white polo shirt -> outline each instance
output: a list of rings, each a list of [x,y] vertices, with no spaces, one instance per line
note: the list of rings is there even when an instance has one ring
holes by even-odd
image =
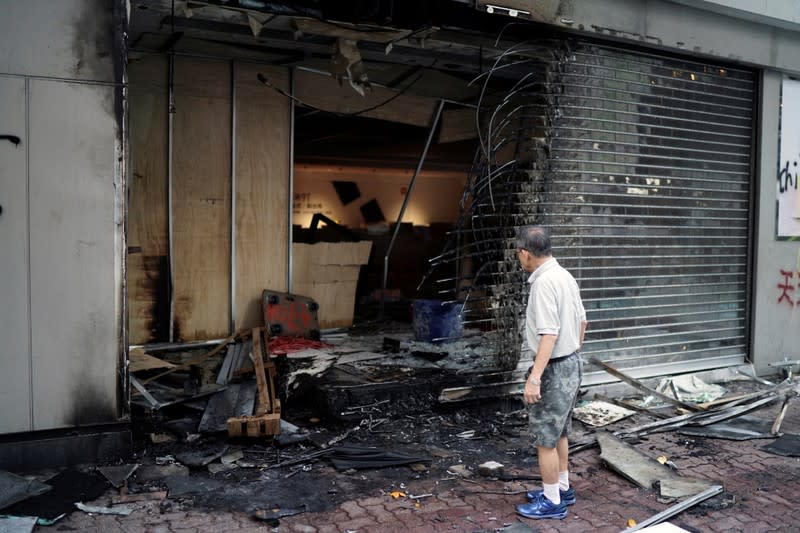
[[[578,285],[573,276],[557,262],[556,258],[550,258],[533,272],[528,279],[531,287],[526,310],[526,339],[535,357],[538,350],[540,336],[547,334],[558,336],[550,359],[555,359],[572,354],[580,347],[580,338],[581,324],[586,318],[586,313],[581,299]]]

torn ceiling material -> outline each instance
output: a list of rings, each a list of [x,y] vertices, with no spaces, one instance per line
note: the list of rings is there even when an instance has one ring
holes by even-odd
[[[377,24],[362,20],[323,19],[322,12],[293,5],[287,7],[277,3],[192,2],[192,9],[180,2],[173,13],[171,3],[165,0],[137,0],[131,18],[130,31],[131,53],[171,53],[223,58],[253,60],[283,66],[315,70],[352,85],[349,90],[363,95],[378,86],[414,95],[447,99],[455,102],[474,103],[478,87],[467,83],[483,71],[484,65],[494,62],[497,51],[506,48],[501,41],[480,33],[495,28],[499,32],[504,26],[503,22],[483,15],[457,3],[439,16],[447,19],[450,28],[460,8],[465,26],[477,24],[480,30],[463,32],[440,28],[436,16],[429,16],[426,2],[395,4],[390,17]],[[523,74],[509,57],[491,83],[504,79],[506,88]],[[422,19],[415,24],[400,15],[406,9]],[[339,10],[345,19],[348,9]],[[512,28],[505,33],[514,33],[517,29]]]

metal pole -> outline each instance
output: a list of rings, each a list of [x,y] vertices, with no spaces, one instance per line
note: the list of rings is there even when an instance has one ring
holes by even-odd
[[[643,530],[648,527],[662,522],[667,519],[678,514],[683,511],[691,507],[724,491],[723,487],[719,485],[714,485],[704,491],[681,502],[671,507],[632,527],[622,531],[619,533],[625,533]]]
[[[407,192],[395,225],[395,228],[384,258],[384,267],[380,306],[380,316],[384,317],[385,299],[385,294],[387,286],[388,270],[389,259],[402,222],[403,218],[417,179],[422,167],[439,122],[445,102],[444,100],[440,100],[434,115],[428,136],[423,150],[413,175],[409,184]]]
[[[174,257],[173,240],[173,199],[172,195],[173,183],[174,114],[175,113],[174,90],[175,59],[174,53],[170,53],[168,61],[168,139],[167,156],[168,160],[167,185],[167,207],[168,211],[167,216],[168,229],[169,279],[169,311],[168,338],[169,342],[174,342],[174,337],[173,329],[175,308],[174,303],[174,276],[173,261]]]
[[[229,314],[230,318],[229,329],[229,334],[234,334],[236,326],[236,232],[236,175],[237,123],[236,116],[237,108],[236,104],[237,94],[236,88],[237,80],[237,64],[235,60],[231,60],[231,136],[230,159],[230,206],[231,210],[230,217],[230,285]]]
[[[293,238],[293,207],[294,201],[293,197],[294,167],[295,131],[295,110],[294,98],[289,99],[290,112],[289,137],[289,151],[288,196],[288,231],[287,254],[287,292],[292,293],[293,278],[292,274],[293,264],[292,244]],[[290,67],[289,72],[290,93],[293,98],[295,94],[295,82],[294,69]]]
[[[26,295],[27,315],[28,380],[29,394],[28,400],[29,414],[29,430],[33,431],[35,427],[34,386],[33,333],[33,316],[31,308],[32,297],[31,246],[31,171],[30,129],[31,89],[30,78],[26,76],[24,80],[25,100],[25,139],[24,143],[25,155],[25,187],[26,203],[25,207],[26,217],[25,222],[26,226],[25,251],[27,291]]]

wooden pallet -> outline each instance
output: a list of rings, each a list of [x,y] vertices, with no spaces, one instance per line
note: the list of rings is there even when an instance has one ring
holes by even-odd
[[[254,328],[252,336],[253,349],[250,356],[253,361],[256,378],[258,394],[254,416],[232,417],[227,420],[227,429],[229,437],[263,437],[276,435],[280,433],[280,401],[275,392],[274,379],[276,372],[276,368],[269,356],[267,342],[262,328]]]

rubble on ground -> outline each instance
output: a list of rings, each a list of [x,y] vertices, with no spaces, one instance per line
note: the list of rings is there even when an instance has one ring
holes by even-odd
[[[446,344],[422,343],[400,325],[369,332],[334,331],[317,339],[261,337],[265,330],[255,329],[200,348],[137,351],[132,375],[137,385],[133,393],[136,456],[122,465],[91,465],[79,473],[96,481],[91,494],[111,494],[104,505],[82,503],[85,497],[69,496],[56,514],[39,513],[43,520],[55,520],[69,512],[120,513],[135,512],[136,498],[155,498],[181,508],[234,509],[272,523],[300,513],[323,512],[361,493],[401,494],[412,480],[428,479],[442,492],[468,482],[477,473],[489,481],[529,483],[538,480],[535,456],[528,440],[526,414],[520,401],[522,373],[503,373],[501,381],[494,381],[493,372],[474,372],[488,359],[478,332],[466,332],[466,337]],[[748,366],[716,373],[722,383],[707,383],[700,374],[642,382],[607,364],[602,364],[624,383],[626,393],[611,398],[583,390],[570,447],[572,453],[599,453],[608,466],[682,511],[679,503],[714,498],[726,480],[695,479],[678,461],[658,457],[638,447],[644,438],[659,432],[685,432],[698,442],[708,438],[768,438],[777,445],[784,408],[777,419],[766,420],[757,415],[764,406],[785,405],[799,393],[793,378],[776,384],[748,374]],[[270,434],[231,434],[228,419],[268,415],[280,420]],[[441,391],[467,389],[471,395],[488,385],[492,393],[477,402],[457,401]],[[32,492],[2,511],[11,514],[44,495]],[[42,490],[54,477],[27,478]],[[796,438],[779,453],[798,452]],[[263,360],[257,363],[258,343],[264,343]],[[635,461],[641,464],[636,473],[629,470]],[[260,367],[262,384],[254,375]],[[273,364],[275,373],[263,369]]]

